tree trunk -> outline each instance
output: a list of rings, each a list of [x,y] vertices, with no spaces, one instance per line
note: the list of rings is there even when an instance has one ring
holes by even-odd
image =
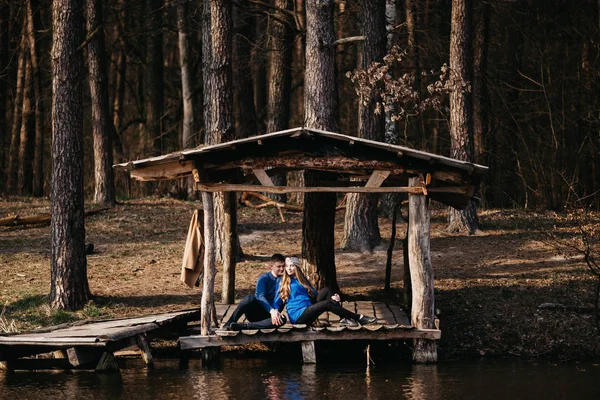
[[[35,125],[35,130],[32,166],[32,194],[38,197],[43,195],[44,182],[43,165],[44,133],[44,115],[42,85],[42,80],[39,62],[39,47],[37,43],[36,33],[37,31],[36,26],[41,26],[39,19],[39,11],[36,15],[37,17],[34,23],[34,14],[31,0],[26,1],[27,25],[27,35],[30,52],[30,58],[33,76]]]
[[[204,191],[202,194],[204,222],[204,244],[205,248],[204,257],[204,275],[201,303],[201,335],[209,335],[212,322],[211,318],[212,314],[212,307],[214,303],[214,280],[216,272],[215,261],[215,239],[214,235],[215,229],[213,209],[213,194]]]
[[[17,194],[22,195],[31,194],[31,170],[33,154],[33,145],[32,141],[34,136],[33,127],[34,129],[34,112],[32,107],[33,85],[33,81],[31,61],[30,57],[25,56],[25,74],[23,91],[22,114],[21,130],[20,132],[18,162],[17,187]]]
[[[471,50],[472,43],[471,26],[471,18],[472,4],[471,0],[452,0],[452,15],[450,49],[450,65],[452,90],[450,94],[450,120],[451,158],[473,162],[473,143],[471,94],[468,86],[471,80],[472,55]],[[470,200],[468,206],[461,211],[449,207],[448,214],[448,232],[462,232],[475,233],[479,228],[475,202]]]
[[[423,195],[409,195],[408,251],[412,289],[412,299],[411,324],[415,327],[421,329],[435,329],[434,302],[434,279],[430,251],[430,212],[428,206],[428,199]],[[437,362],[436,344],[434,340],[420,339],[414,339],[413,359],[418,363]],[[419,186],[419,178],[409,178],[409,186]]]
[[[334,0],[306,0],[306,62],[304,99],[305,123],[307,127],[331,131],[336,131],[335,113],[336,109],[335,66],[335,48],[328,46],[335,41],[333,21]],[[336,196],[332,193],[307,193],[304,197],[303,230],[303,268],[314,284],[320,287],[327,285],[336,291],[337,287],[334,251],[334,231]],[[314,186],[319,178],[320,173],[307,171],[305,177],[305,186]]]
[[[83,307],[90,297],[86,268],[83,181],[83,108],[82,99],[83,59],[82,53],[78,49],[84,38],[82,26],[83,14],[82,3],[74,0],[54,0],[52,7],[53,33],[53,43],[51,52],[53,85],[52,120],[53,135],[52,158],[51,221],[51,278],[50,305],[55,308],[74,310]]]
[[[110,119],[109,106],[108,81],[105,62],[106,58],[104,46],[104,29],[102,11],[102,3],[98,0],[86,0],[86,21],[88,37],[95,33],[88,45],[88,64],[92,119],[92,127],[94,146],[94,169],[95,185],[94,202],[101,205],[110,206],[115,205],[115,196],[114,175],[112,167],[113,159],[111,136],[111,132],[114,128]]]
[[[234,34],[233,44],[234,48],[233,57],[234,103],[235,107],[234,110],[235,128],[238,139],[256,135],[259,133],[258,127],[257,116],[254,104],[254,86],[252,76],[251,54],[254,41],[255,26],[250,22],[254,21],[254,16],[235,3],[233,7],[234,17]]]
[[[347,196],[344,232],[342,243],[343,249],[365,252],[371,252],[381,241],[378,224],[377,213],[377,205],[379,196],[375,194],[364,194],[352,193]],[[363,35],[367,38],[363,43],[363,50],[361,58],[361,68],[366,70],[372,62],[380,62],[385,54],[385,5],[384,0],[363,2]],[[359,100],[358,137],[384,142],[384,115],[375,115],[375,98]]]
[[[267,132],[276,132],[288,128],[289,120],[289,102],[284,100],[289,97],[289,89],[290,77],[289,68],[286,67],[286,54],[287,50],[286,41],[286,21],[287,15],[280,10],[287,10],[288,6],[289,0],[275,0],[275,5],[278,9],[275,12],[274,18],[269,25],[270,49],[268,63],[268,101],[267,124]],[[280,174],[272,177],[273,183],[277,186],[285,186],[287,181],[285,174]],[[288,197],[284,194],[268,194],[268,197],[281,202],[286,202]]]
[[[21,114],[23,97],[23,92],[25,85],[25,78],[26,58],[25,47],[26,41],[24,36],[21,36],[21,40],[17,50],[18,54],[17,72],[16,81],[16,86],[13,104],[12,126],[8,159],[6,183],[6,192],[10,194],[15,192],[17,181],[18,161],[20,133],[22,118]]]
[[[189,10],[189,0],[182,0],[177,3],[177,17],[178,39],[179,55],[181,74],[183,109],[183,125],[181,143],[181,149],[189,149],[195,147],[197,138],[196,133],[194,115],[194,89],[190,50],[189,35],[189,22],[187,17]],[[194,182],[193,177],[189,177],[183,181],[185,194],[188,199],[193,198],[193,186]]]
[[[289,112],[290,127],[304,126],[304,82],[305,60],[305,36],[302,34],[306,26],[305,21],[305,5],[304,0],[293,0],[294,4],[296,36],[293,39],[291,70],[290,105]],[[298,171],[296,172],[289,172],[287,178],[288,182],[297,185],[303,185],[303,172]],[[302,193],[291,193],[287,198],[289,202],[300,205],[303,204],[304,197]]]
[[[397,27],[400,23],[400,7],[397,7],[397,0],[386,0],[385,10],[386,30],[387,31],[386,52],[391,53],[393,47],[397,45],[398,31]],[[385,142],[391,144],[400,144],[399,130],[397,122],[392,120],[392,116],[397,113],[397,109],[395,105],[391,104],[388,111],[385,112]],[[385,193],[380,195],[379,203],[378,216],[390,219],[393,217],[393,212],[395,205],[402,201],[399,193]]]
[[[126,60],[125,50],[119,50],[115,64],[116,68],[115,75],[113,109],[113,136],[111,137],[113,145],[113,151],[117,162],[125,162],[125,156],[122,141],[121,142],[122,127],[123,107],[125,95]]]
[[[484,144],[488,129],[487,111],[489,102],[487,100],[488,95],[484,77],[487,73],[488,42],[489,36],[490,10],[490,3],[481,3],[478,8],[478,14],[474,44],[473,81],[473,125],[474,147],[474,161],[478,163],[482,163],[485,149]]]
[[[193,93],[193,88],[190,53],[189,47],[187,14],[189,6],[189,0],[178,1],[177,8],[177,18],[178,38],[179,54],[181,73],[182,88],[183,108],[183,129],[181,147],[183,149],[187,149],[195,147],[195,129],[194,116]]]
[[[209,144],[213,143],[213,139],[209,136],[209,132],[212,132],[211,100],[212,90],[212,79],[211,62],[212,62],[211,15],[210,0],[203,0],[202,11],[202,27],[201,31],[202,37],[202,69],[203,91],[203,113],[204,135],[204,143]]]
[[[160,155],[163,151],[163,142],[162,135],[161,118],[163,111],[164,98],[163,89],[163,65],[164,61],[163,56],[162,14],[163,0],[146,0],[146,11],[148,18],[147,26],[148,32],[146,62],[146,78],[145,82],[146,88],[146,119],[147,141],[146,150],[152,155]]]
[[[231,4],[225,0],[214,0],[210,2],[211,51],[210,86],[210,129],[207,133],[207,144],[215,144],[235,139],[233,110],[232,65],[232,27]],[[216,261],[223,265],[223,279],[222,302],[230,304],[234,302],[235,267],[238,244],[237,234],[236,203],[235,191],[226,193],[218,193],[214,195]]]
[[[7,2],[3,1],[0,5],[0,148],[5,149],[7,137],[7,122],[6,118],[7,114],[7,87],[9,59],[9,30],[10,8]],[[4,192],[6,188],[6,151],[0,151],[0,193]]]
[[[266,67],[264,51],[260,46],[254,46],[251,52],[252,56],[251,64],[254,100],[254,105],[257,115],[257,128],[258,132],[264,132],[266,128],[265,123],[265,118],[267,101],[266,86]],[[256,18],[254,28],[254,37],[255,43],[263,43],[265,33],[263,27],[267,26],[266,18],[262,15],[258,15]]]

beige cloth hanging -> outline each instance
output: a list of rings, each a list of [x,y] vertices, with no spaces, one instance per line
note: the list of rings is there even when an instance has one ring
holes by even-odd
[[[204,252],[203,229],[203,211],[196,210],[193,214],[188,231],[186,243],[183,257],[181,275],[179,279],[191,288],[193,288],[204,270]]]

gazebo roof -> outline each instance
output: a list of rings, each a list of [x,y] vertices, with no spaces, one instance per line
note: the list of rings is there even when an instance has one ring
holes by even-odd
[[[144,181],[172,179],[193,175],[201,191],[252,191],[277,193],[296,192],[395,192],[424,193],[441,202],[459,208],[464,207],[472,196],[487,167],[409,148],[310,128],[296,128],[172,153],[114,165],[115,169],[128,171],[132,178]],[[273,185],[270,176],[293,170],[313,170],[322,172],[318,187],[281,187]],[[408,177],[422,177],[422,188],[407,188]],[[255,180],[263,185],[248,185]]]

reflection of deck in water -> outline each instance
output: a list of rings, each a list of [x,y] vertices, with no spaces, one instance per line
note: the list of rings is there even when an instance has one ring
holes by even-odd
[[[149,338],[168,335],[185,330],[187,323],[199,319],[199,310],[182,311],[132,318],[98,321],[83,321],[51,327],[31,333],[0,335],[0,369],[67,369],[76,368],[106,370],[118,368],[114,359],[114,353],[135,345],[147,365],[152,363],[152,357],[148,343]],[[54,358],[21,358],[38,355],[45,353],[54,353]]]
[[[340,318],[332,313],[324,313],[319,319],[315,326],[297,325],[288,324],[276,329],[244,330],[238,332],[232,331],[217,330],[214,335],[205,336],[195,335],[179,338],[181,350],[189,350],[228,345],[239,345],[255,342],[301,342],[305,362],[314,362],[314,341],[333,340],[400,340],[417,338],[434,340],[441,338],[441,331],[437,329],[418,329],[412,326],[406,313],[396,304],[364,301],[346,302],[342,306],[357,313],[377,317],[377,323],[368,325],[349,326],[339,325]],[[216,305],[217,318],[220,326],[226,321],[237,305]],[[199,326],[191,329],[199,333]]]

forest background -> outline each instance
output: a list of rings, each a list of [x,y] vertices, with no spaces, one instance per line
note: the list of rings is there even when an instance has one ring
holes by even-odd
[[[473,78],[471,82],[475,162],[491,167],[482,187],[483,206],[562,209],[570,200],[572,187],[581,199],[596,193],[600,186],[599,75],[600,6],[596,1],[537,0],[473,2]],[[105,58],[115,161],[132,160],[204,144],[203,107],[201,1],[125,1],[113,0],[102,2]],[[43,196],[49,194],[51,130],[49,126],[52,89],[50,48],[52,43],[51,1],[39,0],[20,2],[0,1],[0,175],[0,190],[7,194]],[[249,1],[233,1],[233,78],[235,138],[268,132],[271,124],[282,128],[303,126],[304,32],[303,1]],[[392,73],[400,76],[406,72],[418,76],[416,91],[425,99],[428,85],[439,79],[433,72],[448,63],[451,22],[451,1],[447,0],[380,1],[386,14],[386,48],[397,45],[408,54]],[[402,118],[387,128],[387,141],[450,156],[449,116],[445,106]],[[335,104],[339,133],[357,135],[358,97],[347,73],[360,67],[361,41],[338,44],[336,54],[337,97]],[[362,1],[347,0],[335,7],[334,23],[337,38],[361,36]],[[92,119],[90,94],[84,85],[84,143],[86,195],[92,197],[94,190]],[[283,107],[283,121],[274,121],[269,111],[269,93],[277,92],[277,107]],[[117,193],[123,197],[145,192],[131,188],[117,175]],[[181,33],[184,33],[189,75],[182,84]],[[284,42],[277,41],[272,28],[279,22],[284,26]],[[191,106],[193,118],[185,132],[184,108]],[[271,58],[283,55],[283,67],[276,70]],[[283,74],[283,79],[271,79],[274,73]],[[596,209],[600,206],[598,196],[593,196]],[[87,36],[100,36],[97,29]],[[285,83],[279,89],[272,86],[279,82]]]

